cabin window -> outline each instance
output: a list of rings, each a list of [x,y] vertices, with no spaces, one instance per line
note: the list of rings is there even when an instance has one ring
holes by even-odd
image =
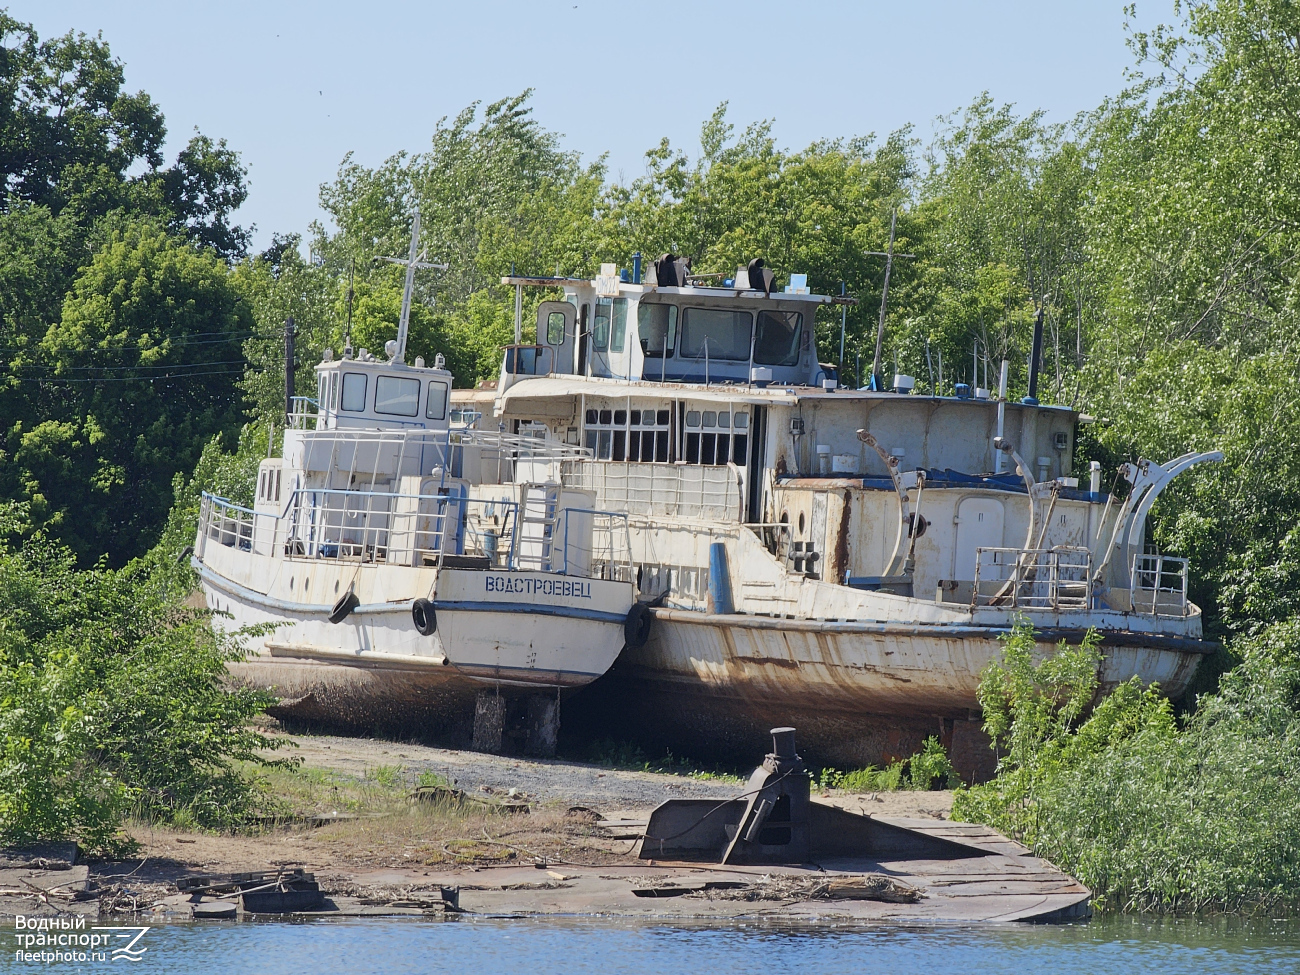
[[[610,324],[612,309],[612,299],[598,299],[596,305],[592,333],[593,343],[595,350],[605,352],[609,351]]]
[[[444,381],[434,380],[428,382],[428,388],[426,406],[426,418],[441,420],[445,418],[448,395],[448,383]]]
[[[565,315],[561,312],[552,312],[548,315],[546,331],[546,341],[549,345],[556,346],[563,344],[565,337]]]
[[[613,303],[610,337],[610,351],[617,353],[624,352],[626,340],[627,320],[627,306],[628,302],[626,298],[615,298]]]
[[[343,379],[341,408],[346,411],[361,412],[366,409],[367,375],[360,373],[345,373]]]
[[[377,380],[375,407],[376,412],[390,415],[413,416],[418,415],[419,393],[419,380],[380,375]]]
[[[738,432],[733,433],[733,425],[737,431],[747,429],[748,414],[708,410],[703,411],[687,410],[685,414],[684,461],[689,464],[697,464],[705,466],[721,466],[730,462],[743,467],[747,458],[748,439],[746,434]]]
[[[327,377],[323,374],[319,375],[318,392],[318,403],[321,408],[325,407],[327,392]]]
[[[758,364],[788,366],[797,365],[799,359],[802,313],[765,310],[759,311],[754,345],[754,362]]]
[[[666,463],[670,460],[669,410],[627,409],[609,410],[587,409],[584,414],[585,425],[584,446],[591,451],[595,459],[619,462]]]
[[[332,372],[329,377],[329,410],[337,410],[338,406],[339,382],[339,372]]]
[[[702,359],[706,357],[713,360],[729,360],[744,361],[749,359],[753,316],[749,312],[708,308],[686,308],[682,314],[681,339],[680,343],[682,356]]]
[[[278,502],[281,496],[281,470],[277,468],[274,473],[274,500]]]
[[[669,304],[648,304],[643,302],[638,305],[638,333],[643,355],[648,358],[673,358],[677,335],[678,306]]]

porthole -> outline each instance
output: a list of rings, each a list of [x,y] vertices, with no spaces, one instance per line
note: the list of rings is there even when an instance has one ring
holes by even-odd
[[[805,532],[805,514],[801,512],[798,518],[798,531],[801,536]]]

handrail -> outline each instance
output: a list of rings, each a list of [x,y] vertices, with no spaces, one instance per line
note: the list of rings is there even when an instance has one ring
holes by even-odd
[[[501,561],[502,539],[512,540],[517,520],[517,503],[506,500],[344,489],[298,488],[289,493],[283,512],[256,511],[204,491],[199,536],[265,556],[282,551],[287,558],[357,558],[363,561],[394,561],[415,564],[436,554],[436,563],[442,565],[447,554],[488,556],[491,565]],[[506,558],[504,567],[515,567],[512,559]],[[507,544],[503,551],[513,553],[513,544]]]
[[[377,491],[308,487],[291,490],[282,511],[257,511],[204,490],[201,500],[198,547],[200,559],[209,540],[258,555],[316,559],[323,558],[419,565],[445,565],[447,555],[485,557],[489,568],[521,569],[521,504],[504,498],[488,499],[439,494],[411,494]],[[631,581],[632,575],[630,532],[626,513],[564,507],[564,550],[559,568],[547,557],[537,570]],[[588,525],[572,524],[571,513],[591,519]]]
[[[562,552],[561,572],[567,574],[571,564],[580,566],[579,557],[583,555],[588,556],[585,574],[592,574],[592,563],[600,563],[600,578],[611,578],[620,581],[632,581],[632,562],[629,517],[627,513],[583,508],[565,508],[564,513],[564,542]],[[574,515],[589,517],[594,521],[605,519],[609,523],[603,526],[591,525],[591,542],[584,551],[573,542],[573,533],[570,518]],[[615,522],[622,520],[622,558],[615,551]],[[599,549],[596,538],[598,532],[607,537],[607,543]]]
[[[1002,608],[1032,611],[1055,611],[1090,608],[1092,600],[1091,551],[1085,547],[1057,546],[1049,549],[1024,549],[1000,547],[980,547],[976,549],[975,578],[972,593],[972,608]]]
[[[1189,559],[1152,553],[1135,555],[1130,564],[1132,584],[1130,591],[1130,600],[1133,611],[1158,616],[1186,616],[1188,611],[1188,593]],[[1146,608],[1149,593],[1149,609]]]

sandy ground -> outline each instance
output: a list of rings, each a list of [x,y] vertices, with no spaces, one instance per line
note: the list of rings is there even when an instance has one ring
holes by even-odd
[[[326,769],[360,777],[377,767],[399,765],[412,779],[422,772],[433,772],[454,783],[460,790],[483,795],[504,795],[511,789],[546,803],[592,806],[605,814],[621,810],[651,808],[668,798],[694,797],[723,799],[740,791],[735,781],[714,781],[679,775],[613,769],[559,760],[535,760],[363,738],[294,735],[286,737],[296,746],[278,751],[277,757],[299,758],[305,768]]]
[[[324,887],[337,892],[363,892],[399,883],[403,889],[429,882],[451,870],[487,876],[540,862],[562,866],[628,868],[636,865],[637,826],[611,827],[609,821],[643,820],[656,805],[668,798],[730,798],[744,790],[740,780],[615,769],[566,761],[531,760],[374,739],[316,735],[284,735],[293,745],[274,754],[299,760],[300,770],[279,780],[298,812],[329,815],[336,804],[344,813],[336,821],[301,820],[235,836],[137,824],[129,831],[139,845],[138,856],[127,861],[92,864],[92,882],[113,895],[112,913],[139,909],[175,890],[174,881],[187,876],[299,867],[315,873]],[[953,802],[951,792],[896,792],[865,795],[821,792],[815,795],[850,810],[881,816],[947,819]],[[454,783],[467,798],[454,802],[414,803],[407,796],[424,772]],[[503,812],[492,805],[503,800],[529,802],[529,812]],[[312,791],[293,791],[306,781]]]
[[[412,784],[422,772],[437,773],[470,795],[489,800],[508,798],[510,791],[535,803],[527,817],[486,814],[473,802],[462,811],[394,810],[392,800],[356,810],[355,818],[322,826],[298,825],[272,828],[255,835],[225,835],[141,826],[131,829],[144,857],[114,869],[105,863],[103,872],[120,875],[135,870],[134,876],[163,872],[250,870],[289,865],[321,870],[408,866],[430,860],[434,866],[448,859],[443,847],[451,837],[510,841],[502,835],[521,836],[540,848],[538,852],[561,859],[565,850],[575,859],[579,850],[605,851],[598,859],[627,861],[634,843],[610,839],[611,832],[574,826],[564,815],[571,806],[589,807],[607,819],[643,819],[655,805],[669,798],[729,798],[743,790],[739,780],[711,780],[682,775],[614,769],[572,762],[524,759],[375,739],[317,735],[285,735],[293,744],[275,755],[298,759],[302,767],[361,780],[384,768]],[[953,798],[950,791],[863,794],[821,792],[819,796],[851,810],[886,816],[948,818]],[[319,811],[330,812],[327,796]]]

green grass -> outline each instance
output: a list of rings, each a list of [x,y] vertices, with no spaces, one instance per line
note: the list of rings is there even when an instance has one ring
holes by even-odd
[[[659,759],[650,759],[640,747],[632,743],[616,741],[612,739],[601,739],[590,744],[579,760],[592,764],[615,769],[678,775],[700,780],[742,784],[746,777],[735,769],[700,763],[685,757],[678,757],[668,750]]]
[[[834,789],[852,792],[883,792],[903,790],[925,791],[934,788],[945,788],[955,781],[954,771],[945,750],[937,738],[932,736],[926,740],[921,751],[907,759],[896,760],[883,768],[872,766],[857,770],[843,771],[825,767],[813,777],[816,785],[822,789]]]

